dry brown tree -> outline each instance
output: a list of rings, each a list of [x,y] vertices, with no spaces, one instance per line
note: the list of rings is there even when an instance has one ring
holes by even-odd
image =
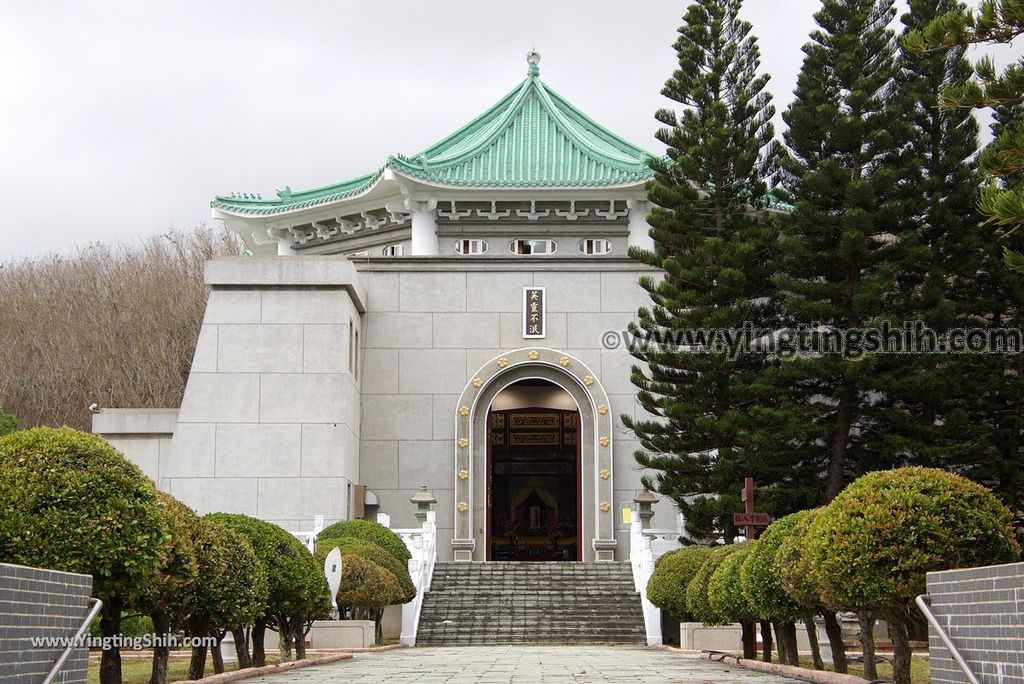
[[[241,253],[242,247],[237,238],[226,230],[200,226],[191,231],[174,231],[129,245],[91,244],[71,256],[51,255],[0,263],[0,408],[15,416],[23,429],[37,425],[67,425],[88,431],[90,427],[89,406],[152,408],[179,406],[208,295],[202,278],[204,262],[214,256]]]

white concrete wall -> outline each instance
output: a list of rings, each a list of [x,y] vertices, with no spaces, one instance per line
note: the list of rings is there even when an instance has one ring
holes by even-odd
[[[92,432],[102,437],[131,461],[141,468],[145,474],[156,482],[160,482],[160,475],[168,466],[171,438],[174,431],[178,409],[102,409],[92,415]]]
[[[166,467],[160,470],[158,485],[201,513],[218,511],[242,513],[266,519],[291,530],[310,530],[315,515],[323,514],[328,522],[349,516],[349,485],[359,483],[358,441],[360,424],[359,373],[351,364],[350,341],[355,330],[362,334],[362,294],[350,262],[338,257],[247,258],[210,261],[205,275],[211,291]]]
[[[633,359],[623,345],[613,351],[602,347],[602,334],[608,330],[623,331],[649,297],[637,284],[638,276],[652,272],[631,261],[613,260],[565,262],[523,259],[521,263],[481,267],[480,262],[447,260],[441,262],[357,264],[367,292],[362,438],[360,448],[362,482],[378,495],[381,512],[388,513],[398,528],[416,525],[408,498],[423,483],[437,496],[438,550],[442,560],[451,558],[450,540],[453,536],[455,468],[454,464],[455,414],[459,395],[484,363],[508,351],[531,346],[556,348],[582,361],[595,371],[609,396],[612,416],[642,413],[629,378]],[[614,438],[614,511],[631,504],[641,485],[633,454],[639,445],[617,420]],[[522,287],[546,286],[548,335],[545,339],[529,340],[522,337]],[[630,531],[616,511],[617,558],[626,558]],[[676,513],[670,502],[658,504],[654,527],[674,527]],[[474,558],[484,557],[479,548]]]

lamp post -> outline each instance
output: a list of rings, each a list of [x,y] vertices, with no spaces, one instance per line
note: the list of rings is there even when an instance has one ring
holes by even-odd
[[[658,497],[650,491],[645,489],[632,500],[638,505],[638,515],[641,521],[641,529],[648,529],[650,526],[650,522],[654,514],[651,506],[659,501]]]
[[[432,492],[428,490],[425,484],[409,498],[410,502],[416,505],[417,509],[414,514],[422,526],[426,522],[427,514],[433,504],[437,503],[437,499]]]

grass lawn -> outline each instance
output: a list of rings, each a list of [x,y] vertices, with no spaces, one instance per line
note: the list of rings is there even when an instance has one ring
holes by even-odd
[[[930,677],[929,662],[927,658],[915,656],[911,662],[911,678],[912,684],[930,684]],[[886,662],[877,663],[878,677],[892,681],[892,666]],[[849,663],[849,674],[863,677],[863,663]],[[801,656],[800,661],[801,667],[812,669],[814,664],[809,656]],[[826,664],[826,670],[832,670],[830,666]]]
[[[150,652],[147,657],[142,658],[134,657],[122,657],[122,672],[123,684],[148,684],[150,677],[152,664]],[[187,680],[189,662],[189,658],[173,657],[169,660],[168,673],[168,682],[183,681]],[[99,684],[99,659],[90,659],[88,674],[88,684]],[[276,653],[267,655],[267,664],[275,664],[280,661]],[[206,676],[214,674],[212,663],[212,659],[207,659]],[[237,670],[237,663],[224,663],[227,671]]]

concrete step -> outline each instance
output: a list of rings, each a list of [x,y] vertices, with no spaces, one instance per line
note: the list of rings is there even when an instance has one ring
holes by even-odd
[[[419,645],[518,644],[646,643],[646,637],[639,594],[635,592],[629,563],[494,562],[490,563],[437,563],[430,590],[425,596],[417,639]]]

